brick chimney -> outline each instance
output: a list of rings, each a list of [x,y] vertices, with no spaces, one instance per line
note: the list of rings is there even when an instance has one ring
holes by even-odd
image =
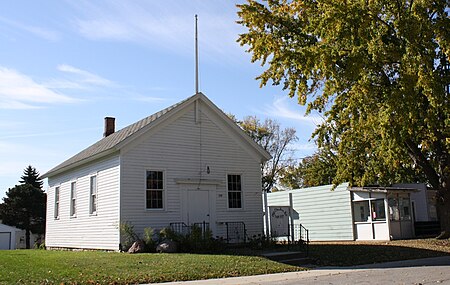
[[[115,118],[113,117],[105,117],[104,122],[105,120],[104,133],[104,137],[106,137],[114,133],[115,131]]]

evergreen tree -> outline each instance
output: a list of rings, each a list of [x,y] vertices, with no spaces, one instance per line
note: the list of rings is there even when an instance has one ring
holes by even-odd
[[[0,204],[0,218],[4,224],[11,225],[26,231],[26,248],[30,248],[30,236],[32,232],[36,234],[43,234],[45,230],[46,199],[46,195],[41,188],[43,183],[39,178],[39,174],[34,167],[29,166],[24,170],[24,174],[21,178],[21,185],[17,185],[6,192],[6,196],[3,200],[3,204]]]
[[[29,184],[36,188],[41,189],[42,189],[42,187],[43,183],[41,179],[39,179],[40,174],[39,173],[35,168],[30,165],[28,167],[24,169],[24,173],[21,177],[21,179],[19,182],[22,184]]]

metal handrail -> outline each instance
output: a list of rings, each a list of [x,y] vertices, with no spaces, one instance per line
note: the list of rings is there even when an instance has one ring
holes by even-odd
[[[196,227],[200,229],[201,230],[202,238],[205,240],[207,231],[209,231],[210,227],[210,223],[204,221],[200,223],[193,223],[191,228],[192,230],[192,227]]]
[[[295,224],[294,227],[294,234],[293,241],[299,245],[303,246],[305,250],[306,255],[308,256],[309,254],[309,241],[310,243],[309,236],[309,230],[305,228],[302,224]]]
[[[243,222],[225,222],[227,235],[227,243],[230,243],[230,241],[235,240],[238,242],[242,241],[244,244],[246,241],[247,233],[245,223]]]
[[[178,233],[184,235],[188,234],[190,231],[190,227],[183,222],[173,222],[169,224],[170,228],[176,233]]]

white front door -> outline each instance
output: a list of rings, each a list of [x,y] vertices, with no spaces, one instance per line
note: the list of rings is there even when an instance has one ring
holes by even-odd
[[[201,190],[188,190],[187,205],[188,205],[187,210],[187,216],[188,224],[199,223],[204,223],[202,222],[210,223],[210,212],[209,191]]]

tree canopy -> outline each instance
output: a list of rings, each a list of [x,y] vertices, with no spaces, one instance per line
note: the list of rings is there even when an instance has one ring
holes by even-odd
[[[299,103],[308,105],[307,112],[314,110],[323,113],[326,119],[316,130],[314,134],[320,148],[330,144],[336,146],[337,162],[337,172],[333,181],[335,184],[346,181],[353,185],[381,184],[388,185],[402,178],[399,174],[406,168],[420,170],[426,177],[429,184],[438,191],[441,226],[450,232],[450,134],[449,72],[450,34],[449,3],[445,0],[405,0],[401,1],[381,0],[364,1],[318,0],[291,1],[277,0],[260,1],[249,0],[246,4],[238,5],[239,23],[246,28],[246,32],[240,35],[238,40],[241,45],[246,45],[252,56],[252,62],[258,61],[266,68],[258,78],[263,86],[270,82],[287,90],[290,97],[297,97]]]
[[[8,190],[2,204],[0,204],[0,218],[3,223],[22,229],[26,230],[26,248],[30,248],[30,236],[31,232],[38,234],[43,234],[45,230],[45,220],[46,196],[44,192],[41,188],[42,183],[39,178],[39,174],[34,167],[29,166],[24,170],[24,174],[21,179],[22,184],[9,189]]]
[[[39,178],[40,174],[39,173],[35,168],[30,165],[24,169],[24,173],[21,177],[21,179],[19,182],[22,184],[29,184],[36,188],[41,189],[42,189],[43,183],[43,181]]]
[[[280,178],[280,184],[286,187],[293,189],[331,184],[336,174],[336,163],[335,165],[336,158],[334,153],[329,149],[321,148],[312,155],[304,158],[297,164],[288,166],[281,171]]]
[[[281,128],[279,123],[271,119],[266,119],[262,121],[255,116],[247,116],[241,121],[237,120],[233,115],[229,116],[258,144],[271,154],[272,158],[261,165],[262,177],[262,190],[269,192],[278,181],[282,170],[293,163],[291,156],[291,144],[297,140],[296,134],[296,130],[292,128]]]

